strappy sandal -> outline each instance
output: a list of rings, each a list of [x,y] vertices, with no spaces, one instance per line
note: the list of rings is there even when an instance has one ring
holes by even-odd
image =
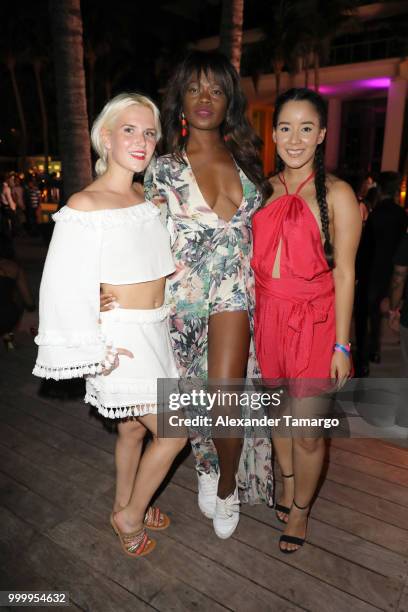
[[[149,507],[145,515],[144,522],[145,527],[151,530],[158,531],[167,529],[170,524],[170,519],[168,515],[160,511],[159,507],[149,506]]]
[[[287,554],[291,554],[300,549],[298,548],[291,550],[281,548],[281,543],[284,542],[290,544],[294,544],[300,547],[302,547],[304,543],[306,538],[301,538],[284,534],[279,538],[279,549],[281,553]],[[310,504],[302,507],[297,504],[293,499],[293,504],[297,509],[302,510],[308,509],[310,506]]]
[[[278,512],[279,512],[288,516],[290,512],[290,507],[285,506],[280,504],[276,502],[274,507],[276,512],[276,516],[278,520],[282,523],[287,524],[287,521],[283,519],[278,516]],[[294,477],[294,476],[293,472],[292,474],[288,475],[281,474],[282,478],[290,478]]]
[[[119,538],[121,546],[125,554],[131,557],[142,557],[151,553],[156,546],[156,541],[149,538],[145,528],[143,528],[137,532],[131,533],[124,533],[120,531],[116,523],[113,512],[109,518],[114,531]]]

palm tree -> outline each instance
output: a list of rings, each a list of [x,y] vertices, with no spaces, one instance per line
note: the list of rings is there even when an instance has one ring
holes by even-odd
[[[302,57],[305,70],[307,70],[312,56],[315,90],[319,91],[320,77],[320,65],[328,60],[330,45],[334,37],[339,35],[347,28],[356,27],[355,12],[357,4],[356,0],[301,0],[295,3],[295,19],[297,26],[299,41],[297,51]]]
[[[84,52],[86,61],[87,69],[87,82],[88,94],[87,98],[88,102],[88,116],[91,124],[93,120],[95,112],[95,65],[97,60],[98,54],[96,49],[92,41],[88,38],[86,42]]]
[[[26,164],[28,137],[26,116],[24,108],[17,70],[17,68],[21,65],[26,46],[26,29],[24,21],[21,19],[22,15],[21,7],[16,6],[14,18],[10,20],[10,10],[9,6],[2,3],[0,6],[0,22],[2,29],[0,40],[0,53],[2,63],[5,65],[9,75],[19,122],[19,154],[22,156],[24,172],[26,168]]]
[[[37,92],[39,102],[42,125],[43,141],[43,149],[45,161],[44,165],[45,167],[45,174],[48,175],[49,169],[49,148],[48,125],[48,119],[43,88],[41,76],[41,71],[45,61],[44,59],[36,56],[32,59],[32,63],[35,77]]]
[[[18,114],[21,133],[20,148],[21,146],[20,152],[23,162],[23,170],[25,171],[26,167],[27,149],[27,132],[25,116],[20,90],[18,84],[16,73],[16,65],[17,61],[16,57],[12,51],[8,51],[4,57],[4,62],[9,72],[10,77]]]
[[[285,65],[289,65],[292,60],[294,45],[293,46],[294,20],[293,13],[296,0],[277,0],[274,4],[266,0],[264,4],[263,9],[260,13],[262,24],[262,30],[264,35],[264,39],[260,44],[262,48],[262,52],[268,56],[274,73],[276,88],[275,86],[276,97],[280,94],[280,87],[281,75]]]
[[[80,6],[80,0],[59,0],[57,9],[53,0],[49,0],[49,10],[54,51],[54,63],[57,93],[58,113],[58,125],[59,143],[64,179],[64,198],[68,198],[71,194],[84,188],[92,179],[88,117],[87,113],[82,32],[82,22]]]
[[[244,0],[222,0],[222,7],[220,29],[220,43],[219,50],[228,57],[239,74],[240,68],[242,49],[242,36],[243,22]]]

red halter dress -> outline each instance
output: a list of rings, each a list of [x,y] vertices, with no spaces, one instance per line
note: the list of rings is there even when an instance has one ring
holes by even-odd
[[[279,178],[285,187],[286,193],[257,212],[253,218],[254,253],[251,262],[255,275],[256,306],[255,311],[255,345],[258,360],[263,379],[329,379],[335,336],[335,312],[333,276],[324,255],[319,226],[309,206],[299,194],[303,186],[314,177],[312,173],[298,188],[294,194],[289,194],[284,178],[279,174]],[[271,277],[279,246],[280,245],[280,278]]]

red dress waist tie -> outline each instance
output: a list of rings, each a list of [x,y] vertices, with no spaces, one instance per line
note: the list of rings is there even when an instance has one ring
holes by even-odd
[[[292,304],[287,321],[287,325],[296,332],[290,347],[290,351],[294,360],[294,367],[293,376],[297,377],[308,368],[310,361],[315,324],[327,321],[329,307],[333,307],[334,291],[334,285],[331,271],[316,278],[309,280],[298,278],[268,278],[263,275],[257,275],[256,292],[257,314],[256,335],[255,339],[258,353],[261,359],[274,341],[267,332],[270,327],[268,323],[269,310],[268,305],[271,300],[277,299]]]

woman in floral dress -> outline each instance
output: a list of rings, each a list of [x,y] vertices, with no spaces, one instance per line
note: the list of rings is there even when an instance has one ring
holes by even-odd
[[[223,379],[253,377],[259,374],[253,348],[254,283],[250,263],[252,247],[251,217],[268,195],[269,184],[264,180],[259,153],[260,142],[245,117],[246,101],[240,88],[238,75],[226,59],[218,53],[192,52],[176,69],[167,89],[162,110],[167,154],[157,159],[145,175],[146,198],[163,205],[173,239],[172,247],[177,269],[167,282],[168,300],[171,310],[171,336],[179,373],[182,378]],[[219,537],[226,538],[232,534],[239,520],[238,483],[241,501],[272,503],[271,447],[268,438],[255,438],[247,433],[242,450],[242,439],[195,437],[192,442],[199,482],[199,507],[206,516],[214,519],[214,528]]]

